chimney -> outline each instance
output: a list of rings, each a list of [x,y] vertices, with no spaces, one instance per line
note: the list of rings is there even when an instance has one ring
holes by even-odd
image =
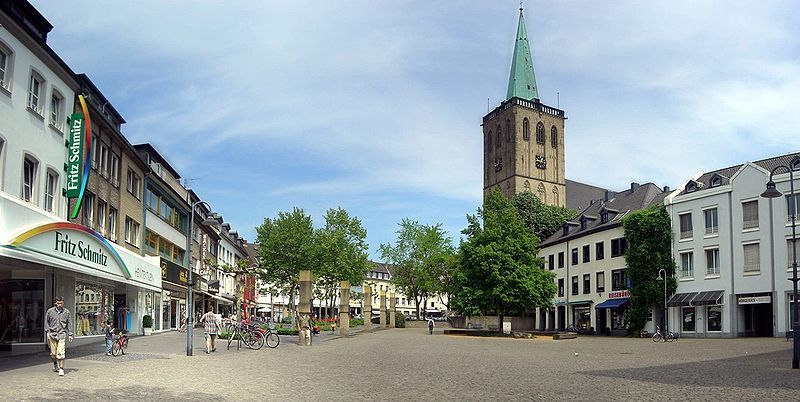
[[[631,192],[633,192],[637,189],[639,188],[640,184],[636,182],[631,182]]]
[[[670,191],[670,187],[668,186],[664,186],[663,188],[663,192],[668,192]]]
[[[609,201],[610,197],[610,192],[609,190],[605,190],[604,195],[604,201],[607,202]]]

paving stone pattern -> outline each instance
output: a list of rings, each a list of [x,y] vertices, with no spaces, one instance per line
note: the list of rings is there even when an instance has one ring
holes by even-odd
[[[422,327],[357,333],[346,339],[326,334],[314,338],[313,347],[297,347],[295,337],[282,336],[278,349],[247,350],[226,350],[224,341],[215,353],[205,355],[202,333],[195,334],[195,356],[185,357],[185,334],[174,332],[130,339],[129,357],[105,357],[100,344],[68,350],[66,376],[58,378],[44,353],[31,356],[0,359],[0,400],[280,400],[285,401],[336,400],[545,400],[549,401],[690,400],[753,400],[800,401],[800,371],[791,369],[791,343],[775,338],[727,339],[684,339],[670,343],[655,343],[648,339],[581,337],[572,340],[485,338],[443,335],[439,329],[432,337]]]

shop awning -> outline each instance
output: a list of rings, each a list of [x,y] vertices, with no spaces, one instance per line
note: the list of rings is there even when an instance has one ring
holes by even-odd
[[[700,292],[697,297],[690,303],[693,305],[716,305],[721,304],[721,300],[724,294],[724,291],[708,291]]]
[[[559,301],[553,304],[556,305],[588,305],[594,302],[590,300],[583,300],[581,301],[568,301],[570,302],[563,301]]]
[[[690,292],[686,293],[677,293],[672,296],[667,303],[667,305],[672,307],[681,306],[687,306],[691,305],[692,300],[698,295],[698,292]]]
[[[609,299],[595,306],[595,309],[612,308],[617,308],[627,303],[628,303],[629,298],[619,298],[617,299]]]

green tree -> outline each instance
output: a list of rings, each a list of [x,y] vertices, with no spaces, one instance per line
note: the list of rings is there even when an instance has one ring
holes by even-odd
[[[672,234],[670,219],[665,207],[657,205],[651,208],[635,211],[627,215],[622,221],[628,246],[626,255],[627,273],[631,285],[629,307],[625,317],[629,335],[634,335],[640,333],[646,322],[647,317],[655,306],[664,306],[663,282],[657,279],[659,275],[659,269],[665,269],[668,278],[667,283],[668,294],[672,294],[677,287],[674,275],[676,266],[671,251]]]
[[[511,199],[518,215],[522,221],[524,226],[534,233],[540,240],[544,240],[560,229],[564,222],[574,218],[576,216],[576,212],[570,209],[562,207],[546,205],[536,196],[530,192],[523,192],[516,195]]]
[[[291,213],[279,212],[278,217],[274,219],[266,218],[261,226],[256,228],[260,256],[259,263],[259,276],[262,281],[275,285],[288,291],[290,303],[293,303],[295,293],[299,288],[299,270],[310,270],[316,274],[319,260],[319,252],[316,246],[316,234],[314,230],[311,217],[305,214],[303,210],[295,207]]]
[[[402,292],[415,300],[417,318],[420,318],[420,304],[426,299],[437,289],[438,273],[439,266],[443,263],[446,255],[454,253],[451,240],[439,224],[433,225],[423,225],[416,221],[412,221],[406,218],[399,224],[400,228],[396,231],[398,238],[395,244],[382,244],[379,249],[383,260],[395,265],[391,282]]]
[[[369,270],[366,237],[367,233],[358,218],[352,217],[342,208],[328,210],[325,216],[326,226],[317,231],[317,246],[320,253],[320,263],[317,277],[321,298],[325,300],[328,306],[334,306],[338,295],[340,281],[349,281],[351,285],[359,285]]]
[[[454,309],[468,315],[496,313],[500,315],[524,313],[527,309],[535,307],[549,307],[556,292],[554,281],[554,274],[543,269],[543,261],[537,257],[538,239],[531,231],[527,230],[511,202],[498,191],[494,190],[487,196],[482,209],[478,209],[477,215],[468,215],[468,227],[463,232],[468,238],[461,243],[461,267],[454,279],[454,291],[452,303]]]

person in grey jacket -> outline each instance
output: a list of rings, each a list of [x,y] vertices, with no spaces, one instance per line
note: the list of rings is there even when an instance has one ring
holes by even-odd
[[[55,298],[54,306],[47,310],[45,318],[45,333],[50,352],[50,356],[54,365],[54,370],[60,376],[64,376],[65,344],[68,337],[70,344],[73,340],[72,322],[69,310],[64,307],[63,297],[59,296]]]

